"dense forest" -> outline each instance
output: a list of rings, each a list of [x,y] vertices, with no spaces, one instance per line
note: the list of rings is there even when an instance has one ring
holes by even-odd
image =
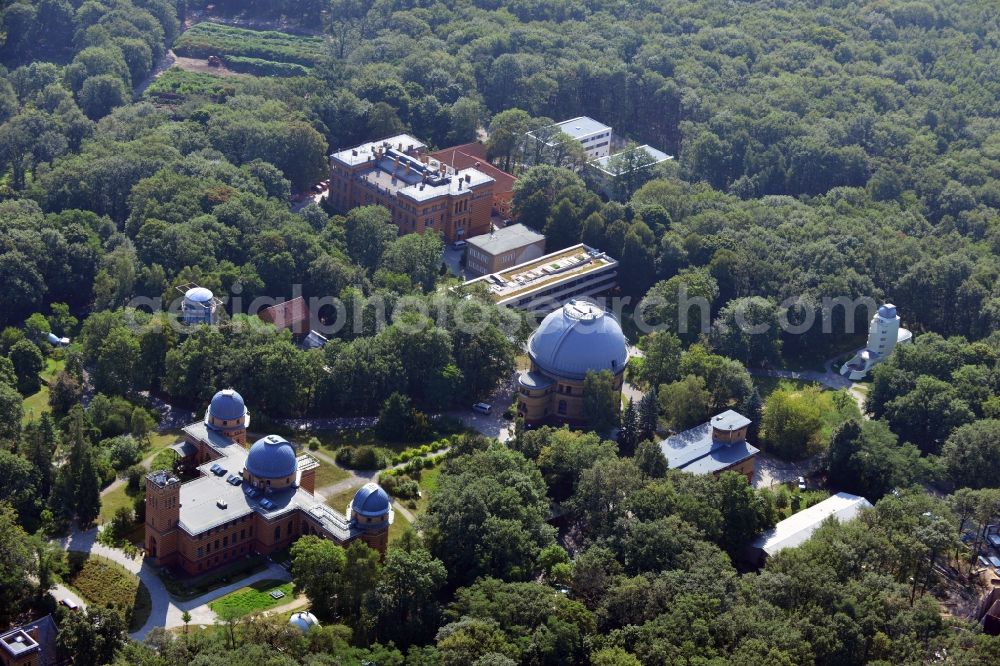
[[[647,397],[618,415],[592,411],[591,432],[521,428],[507,445],[467,434],[449,451],[416,530],[391,546],[386,562],[303,538],[292,551],[292,572],[324,626],[303,637],[278,622],[246,622],[181,637],[156,631],[142,644],[127,642],[113,611],[93,609],[63,622],[62,646],[82,663],[170,665],[232,663],[232,651],[267,664],[595,664],[996,664],[1000,642],[941,609],[950,582],[974,568],[961,541],[1000,518],[1000,13],[995,1],[707,0],[279,0],[9,0],[0,8],[0,623],[36,607],[64,568],[47,538],[96,519],[102,489],[117,477],[137,479],[159,400],[195,410],[222,387],[239,387],[261,428],[286,417],[384,416],[405,405],[404,440],[436,414],[490,397],[515,369],[533,318],[493,307],[481,292],[459,293],[440,261],[444,242],[434,234],[398,236],[387,210],[372,206],[336,213],[322,202],[289,206],[327,176],[329,152],[406,131],[435,148],[483,139],[491,161],[517,175],[512,217],[545,234],[550,251],[583,242],[618,258],[625,333],[643,354],[631,362],[627,380]],[[829,489],[861,493],[876,506],[851,524],[825,526],[806,545],[780,553],[754,572],[740,560],[748,543],[805,499],[749,486],[741,476],[700,477],[664,470],[654,431],[684,429],[732,407],[760,423],[750,438],[777,458],[815,459]],[[871,373],[860,406],[844,392],[765,390],[757,371],[773,368],[811,369],[862,346],[871,312],[828,307],[835,298],[893,302],[916,339]],[[525,134],[583,114],[676,158],[617,184],[611,201],[593,191],[577,148],[546,154]],[[252,300],[337,296],[348,321],[322,349],[305,349],[246,311]],[[191,281],[209,288],[227,305],[220,326],[178,330],[158,307]],[[677,304],[691,295],[712,306],[703,327],[681,328]],[[219,57],[224,68],[189,71],[171,61]],[[763,335],[741,334],[744,320],[768,326]],[[558,532],[545,521],[553,505],[563,513]],[[65,349],[49,345],[48,334],[72,339]],[[661,329],[647,334],[630,315]]]

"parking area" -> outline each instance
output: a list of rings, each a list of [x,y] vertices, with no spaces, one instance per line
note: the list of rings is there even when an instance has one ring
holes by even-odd
[[[449,271],[454,275],[460,278],[464,279],[463,271],[461,266],[461,262],[465,249],[455,249],[451,244],[446,244],[443,254],[443,259]]]

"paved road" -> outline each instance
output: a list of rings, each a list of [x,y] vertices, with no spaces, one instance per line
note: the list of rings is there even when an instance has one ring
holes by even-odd
[[[152,565],[141,558],[132,558],[119,549],[111,548],[97,542],[98,527],[83,531],[76,531],[56,542],[66,551],[85,552],[105,557],[121,565],[139,577],[149,591],[152,603],[152,610],[146,623],[138,630],[130,634],[131,639],[141,640],[153,629],[159,627],[171,628],[183,626],[182,615],[186,610],[192,614],[192,624],[213,624],[216,617],[207,604],[235,590],[265,579],[291,580],[290,574],[283,567],[272,563],[263,571],[207,593],[188,601],[177,601],[171,598]]]

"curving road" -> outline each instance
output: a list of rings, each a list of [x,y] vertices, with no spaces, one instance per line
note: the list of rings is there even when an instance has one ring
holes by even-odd
[[[75,531],[57,542],[64,550],[98,555],[118,563],[137,576],[149,590],[152,606],[150,616],[140,629],[129,635],[134,640],[141,641],[149,632],[158,627],[171,628],[184,626],[182,616],[185,611],[190,612],[192,617],[191,624],[214,624],[217,615],[207,606],[213,601],[231,592],[265,579],[292,580],[289,572],[279,565],[271,563],[265,570],[187,601],[177,601],[171,597],[151,564],[141,558],[129,556],[119,549],[109,547],[97,542],[98,527],[83,531]],[[56,594],[65,595],[60,585],[54,589]]]

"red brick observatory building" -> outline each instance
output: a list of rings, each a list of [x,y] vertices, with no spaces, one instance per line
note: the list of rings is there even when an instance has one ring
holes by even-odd
[[[173,447],[181,456],[180,467],[195,471],[198,477],[183,483],[170,470],[151,471],[146,478],[145,544],[148,556],[161,566],[172,566],[193,576],[250,554],[266,554],[290,546],[299,536],[313,534],[345,545],[358,539],[385,555],[393,513],[388,495],[376,484],[370,483],[359,490],[344,514],[326,505],[322,497],[314,495],[316,460],[307,454],[299,454],[293,444],[277,435],[264,436],[247,449],[246,442],[249,414],[241,396],[234,390],[222,390],[214,396],[203,420],[184,427],[184,439]]]

